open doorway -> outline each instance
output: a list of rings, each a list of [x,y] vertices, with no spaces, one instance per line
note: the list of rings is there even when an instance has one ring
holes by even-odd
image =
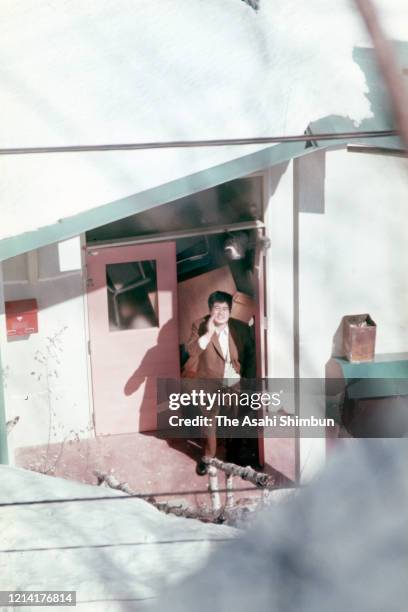
[[[247,329],[252,347],[251,356],[260,364],[263,357],[259,343],[263,314],[262,303],[259,299],[260,287],[264,286],[257,260],[258,229],[247,229],[235,231],[221,231],[216,234],[185,237],[176,241],[177,259],[178,315],[178,323],[180,346],[180,367],[189,377],[189,360],[188,344],[193,328],[201,328],[200,322],[204,322],[209,313],[208,297],[215,292],[223,292],[232,297],[232,307],[229,315],[233,324],[238,319]],[[217,441],[217,457],[238,464],[249,465],[257,469],[262,463],[263,440],[252,437],[236,439],[221,438]],[[252,377],[260,377],[262,374],[255,362],[250,369]]]
[[[263,376],[262,365],[265,353],[262,349],[264,311],[262,258],[260,252],[263,236],[262,176],[236,180],[95,229],[87,233],[88,269],[88,309],[90,325],[94,409],[98,434],[102,435],[155,432],[156,408],[153,404],[156,393],[156,379],[178,377],[188,356],[185,346],[191,331],[192,323],[208,313],[208,295],[217,290],[229,293],[233,298],[231,316],[248,325],[255,348],[256,376]],[[262,442],[254,441],[252,450],[253,460],[246,463],[262,464]],[[115,392],[106,392],[113,387]]]

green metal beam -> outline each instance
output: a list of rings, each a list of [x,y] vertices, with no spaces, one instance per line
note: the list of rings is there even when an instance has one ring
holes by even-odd
[[[316,142],[316,146],[309,146],[303,142],[290,142],[274,145],[224,163],[175,180],[165,184],[92,209],[71,217],[61,219],[55,224],[22,234],[0,240],[0,261],[10,258],[22,253],[77,236],[87,231],[181,198],[264,169],[270,166],[285,162],[312,153],[318,149],[323,150],[337,149],[348,144],[348,140],[337,139],[324,142]],[[395,146],[397,139],[373,139],[373,144],[387,142],[387,146]],[[313,134],[309,138],[314,141]]]
[[[305,148],[305,143],[296,142],[272,146],[214,167],[193,174],[137,194],[118,200],[71,217],[65,218],[53,225],[47,226],[16,236],[0,240],[0,261],[10,258],[22,253],[53,243],[71,238],[92,229],[126,217],[178,199],[217,185],[264,169],[272,165],[287,161],[293,158],[316,151],[315,147]]]
[[[6,424],[5,401],[4,395],[3,380],[3,373],[1,359],[1,352],[0,355],[0,464],[9,464],[8,453],[7,435]]]
[[[4,391],[4,375],[1,358],[1,342],[0,345],[0,464],[8,464],[8,447],[7,438],[6,417],[6,413]],[[2,267],[0,262],[0,313],[4,312],[4,303],[3,282]]]

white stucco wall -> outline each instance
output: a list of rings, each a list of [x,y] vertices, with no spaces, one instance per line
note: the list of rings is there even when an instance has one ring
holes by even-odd
[[[399,158],[348,153],[344,150],[326,152],[314,152],[290,163],[271,167],[266,176],[268,205],[265,220],[272,245],[267,254],[268,376],[273,377],[292,377],[296,372],[296,355],[293,348],[298,306],[299,356],[299,375],[324,379],[326,363],[331,356],[333,337],[344,315],[369,312],[377,323],[377,353],[406,351],[408,339],[408,278],[406,274],[408,259],[408,244],[406,238],[406,205],[408,198],[408,162]],[[38,251],[39,282],[28,282],[26,256],[3,262],[6,299],[37,297],[40,308],[39,319],[40,333],[25,340],[7,341],[1,325],[2,360],[5,378],[7,419],[20,415],[20,422],[9,437],[11,447],[47,443],[50,417],[53,442],[76,434],[87,436],[90,418],[82,276],[81,271],[59,272],[56,244]],[[300,447],[300,468],[306,480],[324,461],[324,440],[303,438]],[[62,351],[48,357],[48,381],[45,365],[34,358],[48,353],[52,337],[60,332]],[[299,259],[299,271],[294,267],[297,248]],[[314,410],[324,414],[324,401]],[[299,233],[298,246],[294,240],[297,224]],[[296,275],[300,284],[296,293]]]
[[[344,315],[369,312],[377,324],[376,354],[408,351],[408,278],[406,271],[408,262],[407,221],[408,181],[408,162],[400,158],[346,153],[344,149],[325,153],[318,152],[294,162],[294,193],[295,205],[299,210],[298,222],[299,234],[299,376],[324,379],[326,363],[332,355],[334,337]],[[325,453],[324,438],[302,438],[300,448],[300,462],[303,480],[307,480],[323,464]],[[325,404],[322,392],[322,399],[313,403],[313,414],[324,416]],[[300,415],[307,414],[309,407],[301,395]],[[337,346],[341,345],[341,334],[338,334]]]
[[[374,115],[367,94],[366,76],[353,58],[354,47],[367,44],[367,34],[352,2],[341,0],[328,4],[327,0],[310,0],[306,4],[293,0],[261,1],[258,14],[241,0],[207,0],[140,2],[129,0],[44,0],[2,0],[2,36],[0,40],[0,66],[3,77],[0,100],[3,115],[9,118],[1,127],[2,147],[93,144],[188,139],[229,138],[302,133],[310,122],[332,115],[350,119],[357,126]],[[2,199],[1,238],[18,235],[93,208],[198,172],[247,154],[261,147],[227,147],[215,148],[1,157],[0,164]],[[390,37],[408,41],[407,5],[401,0],[378,0]],[[35,214],[30,214],[35,201]]]
[[[27,254],[2,262],[5,300],[37,298],[39,310],[38,317],[39,332],[26,337],[7,339],[4,322],[0,327],[2,360],[5,389],[6,417],[8,421],[18,415],[20,419],[8,437],[10,461],[14,461],[14,450],[20,447],[51,443],[92,435],[90,429],[91,421],[88,388],[88,382],[82,269],[63,272],[59,271],[58,245],[54,244],[38,250],[38,280],[28,280]],[[67,256],[64,263],[67,267]]]
[[[269,200],[266,217],[267,232],[272,243],[267,255],[268,301],[268,377],[291,377],[299,373],[299,377],[321,379],[322,401],[313,400],[313,415],[325,416],[324,388],[325,366],[332,354],[333,339],[344,315],[369,312],[377,324],[376,353],[408,352],[408,243],[407,238],[408,162],[399,158],[348,153],[341,149],[327,152],[312,152],[288,165],[275,166],[269,170]],[[325,441],[323,437],[313,438],[301,437],[299,464],[302,480],[307,480],[323,465],[325,456]],[[300,393],[300,416],[310,415],[307,396]],[[294,349],[294,340],[298,334],[299,356]]]
[[[293,344],[294,322],[293,298],[293,162],[275,165],[267,171],[268,190],[265,217],[266,232],[271,242],[270,248],[266,251],[267,321],[267,350],[268,376],[272,378],[292,378],[294,374],[294,359]]]
[[[346,153],[345,149],[326,153],[324,200],[324,211],[313,212],[313,203],[308,204],[310,212],[299,212],[300,293],[300,372],[302,376],[323,377],[325,364],[331,356],[333,337],[344,315],[369,312],[377,324],[376,353],[408,351],[408,276],[406,272],[408,261],[407,220],[408,185],[408,162],[400,158]],[[305,158],[296,162],[297,170],[309,161]]]

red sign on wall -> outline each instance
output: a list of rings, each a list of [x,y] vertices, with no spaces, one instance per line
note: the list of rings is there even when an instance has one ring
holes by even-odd
[[[8,336],[23,335],[27,335],[38,332],[38,310],[37,301],[34,299],[26,299],[20,300],[9,301],[5,303],[6,323]]]

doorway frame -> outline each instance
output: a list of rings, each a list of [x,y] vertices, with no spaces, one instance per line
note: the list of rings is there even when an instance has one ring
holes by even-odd
[[[93,427],[92,436],[96,438],[95,421],[95,413],[92,380],[92,373],[90,343],[89,316],[89,311],[87,295],[87,288],[88,272],[86,264],[86,257],[88,250],[156,242],[161,242],[183,238],[193,237],[197,235],[213,235],[228,232],[249,229],[257,229],[265,234],[268,228],[267,221],[270,200],[269,167],[264,170],[235,177],[236,179],[243,178],[261,178],[261,212],[262,220],[213,225],[202,228],[155,234],[147,234],[128,238],[88,242],[84,233],[80,235],[81,243],[81,253],[83,276],[83,303],[85,318],[85,331],[87,362],[89,411]],[[256,350],[260,357],[260,376],[268,377],[267,341],[268,331],[268,297],[267,293],[268,267],[268,259],[264,253],[259,253],[259,271],[261,278],[259,284],[260,296],[263,300],[263,321],[260,321],[260,345]],[[263,459],[263,447],[258,455]],[[169,200],[169,204],[176,200]]]

